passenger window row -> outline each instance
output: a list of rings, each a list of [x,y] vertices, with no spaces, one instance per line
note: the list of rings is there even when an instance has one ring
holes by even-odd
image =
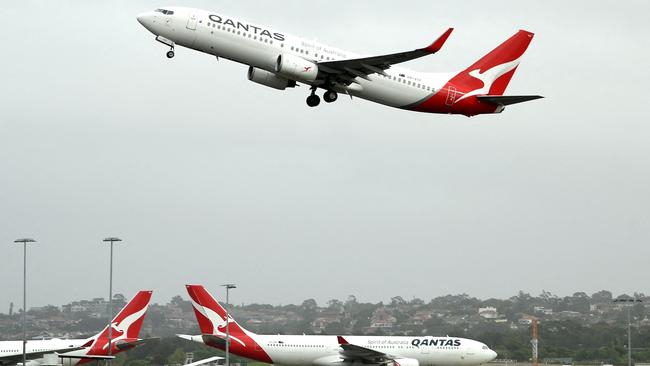
[[[404,78],[393,76],[387,75],[383,75],[379,74],[379,76],[386,79],[391,80],[410,86],[429,91],[435,91],[435,89],[431,87],[421,83],[417,83],[414,81],[410,81]]]
[[[214,28],[231,33],[234,35],[238,35],[243,37],[255,40],[259,40],[261,42],[270,44],[274,44],[273,39],[269,39],[268,37],[264,37],[245,32],[239,30],[235,31],[235,30],[229,27],[223,26],[219,24],[211,22],[207,22],[207,28]],[[211,34],[214,34],[214,31],[211,31]],[[281,44],[281,47],[284,47],[284,44]]]

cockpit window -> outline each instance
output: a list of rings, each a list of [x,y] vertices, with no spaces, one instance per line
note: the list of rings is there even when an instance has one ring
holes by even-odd
[[[156,9],[155,12],[160,12],[166,15],[173,15],[174,13],[174,12],[170,10],[160,9]]]
[[[483,351],[484,350],[487,350],[488,348],[488,346],[484,346],[486,345],[482,346]]]

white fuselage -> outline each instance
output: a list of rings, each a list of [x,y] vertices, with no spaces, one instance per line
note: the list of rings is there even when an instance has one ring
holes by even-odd
[[[178,45],[268,71],[274,73],[278,56],[282,54],[294,55],[314,63],[356,58],[360,55],[333,47],[227,16],[196,9],[176,7],[165,7],[174,14],[165,14],[161,12],[148,12],[138,16],[138,21],[151,32]],[[372,74],[364,78],[356,78],[354,84],[338,90],[358,97],[394,107],[403,108],[427,99],[443,87],[453,74],[422,73],[398,67],[391,67],[384,75]],[[310,83],[297,80],[306,84]]]
[[[83,345],[88,342],[88,339],[55,339],[44,340],[28,340],[26,346],[27,360],[27,366],[32,365],[36,366],[41,365],[62,364],[67,366],[78,364],[78,359],[59,359],[58,354],[65,353],[60,350],[68,348],[76,350]],[[0,357],[15,356],[20,356],[23,352],[23,341],[0,341]],[[42,353],[44,352],[53,352],[49,355],[46,355],[34,357],[29,355],[29,353]],[[78,353],[78,351],[72,351],[72,353]]]
[[[414,337],[392,336],[342,336],[348,343],[383,353],[397,360],[399,364],[414,365],[407,360],[415,360],[418,366],[475,366],[491,361],[496,357],[496,353],[483,343],[474,340],[452,337]],[[354,364],[344,362],[341,355],[341,348],[337,336],[325,335],[261,335],[245,331],[247,336],[254,342],[250,343],[239,341],[236,335],[232,336],[233,341],[231,351],[240,356],[276,365],[295,366],[330,366],[335,365],[342,366]],[[203,336],[181,336],[184,338],[201,343],[205,342]],[[247,343],[243,348],[238,345]],[[223,349],[223,345],[216,347]]]
[[[479,342],[467,339],[451,338],[372,336],[344,336],[349,343],[385,353],[396,358],[414,359],[418,361],[420,366],[447,366],[478,365],[493,360],[496,354],[485,345]],[[326,366],[340,360],[339,345],[335,336],[290,336],[256,335],[259,344],[264,348],[275,363],[285,365],[307,365]],[[441,344],[436,346],[422,345],[417,347],[412,344],[414,339],[435,339]],[[443,345],[454,340],[460,340],[460,346],[448,345]]]

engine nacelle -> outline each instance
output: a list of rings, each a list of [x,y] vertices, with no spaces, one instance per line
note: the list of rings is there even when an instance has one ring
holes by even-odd
[[[29,366],[41,366],[41,363],[39,361],[33,360],[27,360],[26,364],[24,365]],[[23,365],[22,361],[15,364],[18,366],[22,366]]]
[[[419,366],[419,362],[417,359],[407,358],[398,358],[400,359],[396,359],[390,364],[388,365],[395,366]]]
[[[248,79],[256,83],[280,90],[284,90],[288,87],[296,87],[296,82],[279,76],[273,73],[262,69],[257,68],[250,66],[248,72]]]
[[[314,63],[297,56],[289,54],[282,54],[278,56],[275,71],[280,75],[289,79],[304,82],[311,82],[317,79],[318,73],[318,66]]]

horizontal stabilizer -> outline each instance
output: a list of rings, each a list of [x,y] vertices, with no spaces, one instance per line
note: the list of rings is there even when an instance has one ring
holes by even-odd
[[[480,102],[484,102],[492,104],[504,106],[509,105],[525,102],[538,99],[543,98],[543,96],[536,95],[516,96],[489,95],[484,95],[482,96],[477,96],[477,98]]]
[[[58,357],[61,358],[77,359],[96,360],[110,360],[115,359],[115,356],[99,355],[83,355],[63,354],[59,354]]]
[[[222,358],[224,357],[214,356],[209,358],[208,358],[197,361],[184,365],[185,366],[196,366],[203,365],[209,363],[216,362],[224,359]]]
[[[115,346],[120,350],[129,349],[143,344],[149,342],[154,341],[158,341],[161,339],[158,337],[151,337],[153,338],[139,339],[134,340],[119,342],[121,341],[116,342]]]

